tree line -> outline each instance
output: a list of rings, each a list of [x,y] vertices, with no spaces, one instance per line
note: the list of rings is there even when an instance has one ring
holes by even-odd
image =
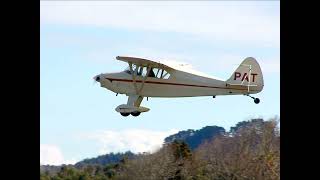
[[[91,164],[78,168],[74,166],[62,166],[57,173],[51,174],[48,172],[40,172],[40,180],[117,180],[214,180],[276,180],[280,179],[280,131],[278,127],[279,119],[272,119],[265,121],[261,119],[255,119],[248,121],[240,122],[228,132],[221,131],[221,133],[203,142],[194,149],[182,139],[173,139],[169,143],[165,143],[161,149],[154,153],[146,153],[138,154],[133,157],[124,155],[119,162],[105,165],[97,164],[93,165]]]

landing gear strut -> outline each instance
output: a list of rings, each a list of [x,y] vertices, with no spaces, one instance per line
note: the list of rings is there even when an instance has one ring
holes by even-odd
[[[254,103],[257,104],[261,103],[260,102],[260,99],[258,98],[253,97],[248,94],[245,94],[245,96],[248,96],[252,98],[253,100],[254,98]]]

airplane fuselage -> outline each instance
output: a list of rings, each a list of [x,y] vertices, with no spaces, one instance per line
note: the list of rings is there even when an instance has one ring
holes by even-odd
[[[135,82],[138,89],[143,85],[143,87],[138,95],[145,97],[182,97],[205,96],[228,95],[233,95],[244,94],[248,93],[247,88],[243,87],[235,86],[228,86],[225,81],[200,76],[189,73],[182,71],[177,70],[169,72],[171,76],[167,79],[162,79],[154,77],[149,77],[145,78],[141,76],[136,76],[135,81],[132,77],[132,75],[125,72],[112,73],[100,74],[100,82],[101,86],[110,90],[116,93],[129,95],[136,94],[136,90],[133,84]],[[256,87],[252,87],[250,90],[250,94],[254,94],[259,92],[263,89]]]
[[[141,106],[141,103],[144,97],[162,97],[166,98],[175,97],[215,96],[224,95],[245,95],[254,99],[254,103],[258,104],[261,99],[250,96],[250,94],[255,94],[262,91],[264,84],[261,69],[257,61],[251,57],[244,59],[237,69],[232,74],[227,80],[222,80],[205,74],[186,67],[185,64],[178,64],[174,65],[169,63],[162,63],[142,58],[122,56],[117,56],[117,59],[128,63],[128,68],[122,72],[101,74],[94,77],[94,80],[100,83],[101,87],[103,87],[118,94],[125,94],[128,96],[128,100],[126,104],[121,104],[114,109],[123,116],[138,116],[143,112],[147,112],[151,109]]]

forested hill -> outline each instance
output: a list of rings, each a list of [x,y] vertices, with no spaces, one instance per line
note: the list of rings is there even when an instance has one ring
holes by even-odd
[[[280,171],[280,132],[277,126],[279,120],[275,119],[265,121],[262,119],[253,119],[249,121],[243,121],[238,123],[228,131],[221,127],[217,126],[207,126],[198,130],[194,130],[190,129],[171,135],[164,139],[164,146],[158,151],[154,153],[135,154],[131,152],[119,153],[112,153],[89,159],[82,160],[74,165],[50,166],[40,166],[40,179],[45,180],[52,179],[140,179],[143,177],[149,177],[167,179],[183,178],[188,179],[238,179],[247,179],[244,177],[252,177],[255,179],[279,179]]]
[[[188,144],[189,147],[193,150],[200,146],[200,145],[206,141],[210,140],[215,137],[219,135],[233,134],[234,133],[243,128],[246,128],[253,125],[260,126],[264,123],[263,119],[253,119],[250,121],[243,121],[236,124],[236,126],[230,128],[230,130],[228,133],[223,127],[215,126],[208,126],[201,128],[203,129],[196,130],[190,129],[183,131],[181,131],[168,137],[164,139],[165,143],[166,144],[171,143],[177,140],[182,141]]]
[[[179,141],[183,141],[188,144],[192,151],[193,150],[200,146],[203,143],[219,135],[223,135],[228,133],[223,127],[215,126],[207,126],[198,130],[188,129],[189,130],[180,131],[177,133],[169,136],[164,139],[164,144],[168,144],[173,142],[177,140]],[[124,158],[133,159],[136,155],[129,151],[124,153],[112,153],[103,155],[93,158],[88,158],[78,162],[74,165],[77,169],[87,165],[103,165],[121,162],[119,161]],[[233,127],[231,127],[229,133],[236,132],[238,129],[243,128],[252,124],[260,124],[264,122],[263,119],[253,119],[250,121],[244,121],[240,122]],[[51,169],[55,169],[60,166],[43,166],[40,168],[44,170]]]
[[[105,165],[114,163],[118,163],[119,162],[124,158],[132,159],[135,155],[135,154],[129,151],[128,151],[124,153],[112,153],[99,156],[95,158],[85,159],[79,162],[74,165],[76,168],[80,168],[87,165]]]
[[[190,129],[185,131],[181,131],[176,134],[171,135],[167,137],[164,139],[164,143],[167,144],[171,143],[176,140],[183,141],[187,143],[192,150],[197,148],[199,145],[207,140],[209,140],[218,135],[222,135],[226,132],[224,128],[223,127],[215,126],[207,126],[203,128],[198,130],[196,130]],[[88,158],[78,162],[74,165],[76,168],[80,168],[85,166],[88,165],[104,165],[121,162],[120,161],[121,159],[126,158],[131,159],[133,158],[137,155],[129,151],[128,152],[122,153],[111,153],[103,155],[93,158]],[[47,168],[57,169],[53,166],[42,166],[42,169],[49,169]]]
[[[190,129],[185,131],[181,131],[176,134],[170,136],[164,139],[165,143],[166,144],[171,143],[178,140],[179,141],[183,141],[188,144],[191,149],[193,150],[197,148],[198,146],[206,141],[211,139],[218,135],[224,135],[226,132],[224,128],[223,127],[215,126],[207,126],[199,130],[194,130]]]

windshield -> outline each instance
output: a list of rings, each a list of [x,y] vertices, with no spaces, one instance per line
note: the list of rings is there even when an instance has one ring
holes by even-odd
[[[130,67],[128,67],[123,71],[129,74],[131,74]]]
[[[131,74],[131,71],[129,66],[123,71],[129,74]],[[136,68],[139,68],[134,64],[132,64],[132,71],[135,72],[136,70]]]

